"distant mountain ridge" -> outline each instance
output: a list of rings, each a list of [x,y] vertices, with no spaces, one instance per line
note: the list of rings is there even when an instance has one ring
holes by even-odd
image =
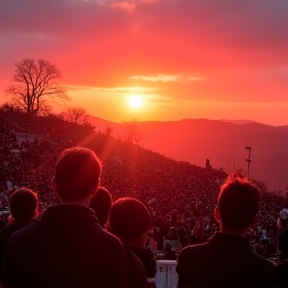
[[[240,125],[242,124],[253,123],[254,121],[242,119],[237,120],[225,119],[218,119],[219,121],[228,122],[235,124],[239,124]]]
[[[267,182],[269,188],[285,190],[288,186],[288,125],[280,126],[273,126],[252,121],[246,120],[218,120],[196,119],[182,119],[184,120],[164,122],[154,121],[141,122],[137,124],[137,132],[140,136],[140,140],[139,145],[143,147],[160,153],[173,159],[186,161],[199,166],[204,166],[208,157],[214,169],[222,167],[228,172],[232,172],[238,166],[242,168],[247,174],[247,163],[244,159],[248,156],[247,146],[251,146],[251,156],[250,177]],[[111,127],[113,137],[123,137],[127,131],[127,124],[111,122],[90,115],[89,120],[96,128],[94,129],[104,131],[107,127]]]

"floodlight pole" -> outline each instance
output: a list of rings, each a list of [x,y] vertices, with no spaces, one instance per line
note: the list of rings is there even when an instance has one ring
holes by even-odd
[[[249,181],[250,169],[250,164],[252,161],[250,158],[251,147],[249,146],[244,147],[248,150],[248,158],[245,159],[245,160],[248,164],[248,170],[247,177]]]

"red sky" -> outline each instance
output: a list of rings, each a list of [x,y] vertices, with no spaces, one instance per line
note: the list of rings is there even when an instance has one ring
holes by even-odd
[[[108,120],[120,122],[134,118],[141,120],[176,120],[185,118],[234,119],[248,119],[275,125],[288,124],[288,1],[282,0],[115,0],[1,0],[0,5],[0,103],[8,100],[3,93],[13,76],[14,64],[24,58],[42,58],[54,64],[62,71],[63,77],[60,84],[65,86],[72,99],[70,105],[84,107],[88,113]],[[127,98],[133,94],[141,94],[144,99],[144,107],[134,110],[128,107]],[[55,107],[57,112],[65,108]]]

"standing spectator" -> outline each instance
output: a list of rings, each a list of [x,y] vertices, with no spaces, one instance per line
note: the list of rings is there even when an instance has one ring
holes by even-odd
[[[2,279],[2,271],[4,259],[5,252],[10,238],[15,232],[31,223],[33,220],[37,218],[38,212],[38,195],[31,190],[27,188],[19,188],[10,196],[9,201],[10,212],[12,217],[9,224],[0,231],[0,261],[1,281]]]
[[[113,233],[121,239],[126,251],[129,264],[129,287],[145,287],[147,280],[145,271],[147,268],[143,262],[143,259],[139,258],[137,252],[139,249],[143,249],[146,241],[146,234],[150,225],[150,216],[148,210],[142,202],[136,199],[128,197],[124,197],[117,200],[112,206],[110,216],[110,225]],[[152,258],[154,256],[152,252]]]
[[[288,216],[288,209],[286,208],[285,208],[280,211],[280,219],[284,228],[280,234],[278,244],[279,242],[279,250],[281,253],[280,258],[280,262],[277,266],[277,271],[278,277],[279,287],[287,288],[288,286],[288,234],[288,230],[287,226]]]
[[[288,288],[288,276],[287,278],[288,272],[288,258],[277,265],[277,273],[279,288]]]
[[[178,288],[198,287],[277,287],[276,267],[269,261],[257,255],[251,251],[249,241],[245,238],[248,228],[257,224],[256,216],[259,208],[260,192],[258,188],[246,180],[231,176],[222,187],[218,199],[218,204],[214,211],[215,218],[220,224],[220,232],[216,232],[210,240],[206,243],[198,245],[186,247],[181,251],[177,268],[179,279]]]
[[[108,220],[110,211],[112,204],[112,196],[108,190],[104,187],[99,187],[95,195],[92,196],[90,201],[89,206],[92,210],[94,210],[98,220],[101,227],[105,229],[107,221]]]
[[[288,259],[288,229],[287,225],[288,219],[288,209],[285,208],[280,211],[280,215],[278,219],[281,223],[280,227],[278,228],[282,227],[281,231],[278,238],[278,248],[281,253],[281,260],[283,260]]]
[[[145,246],[148,246],[150,248],[154,255],[157,255],[158,250],[157,249],[157,242],[155,240],[155,235],[153,230],[149,230],[151,231],[148,231],[147,236],[148,236],[148,240],[146,242]]]
[[[212,169],[212,165],[210,164],[210,160],[208,159],[206,159],[206,164],[205,162],[206,169]]]
[[[196,223],[193,229],[193,234],[195,238],[195,244],[198,244],[203,243],[204,236],[205,234],[205,230],[203,226],[203,225],[200,220],[196,220]]]
[[[170,243],[173,249],[179,249],[181,248],[181,244],[178,233],[175,227],[171,227],[169,233],[168,232],[168,237],[170,241]]]
[[[52,180],[52,188],[58,195],[60,199],[60,205],[51,206],[46,209],[40,220],[18,231],[12,235],[8,244],[4,265],[3,281],[4,287],[110,287],[126,287],[128,273],[126,255],[122,244],[116,237],[103,230],[100,226],[94,212],[88,208],[91,196],[97,191],[101,172],[101,165],[96,155],[88,149],[78,147],[68,149],[63,152],[56,164],[55,175]]]

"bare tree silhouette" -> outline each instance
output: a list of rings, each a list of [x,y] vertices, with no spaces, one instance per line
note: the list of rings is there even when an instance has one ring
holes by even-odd
[[[14,84],[8,87],[5,92],[8,95],[12,97],[12,102],[23,110],[28,113],[37,114],[40,109],[49,101],[51,102],[56,101],[66,101],[71,99],[66,94],[64,89],[58,85],[58,80],[62,78],[61,71],[54,65],[43,59],[36,60],[27,58],[15,64],[15,73],[13,79]]]

